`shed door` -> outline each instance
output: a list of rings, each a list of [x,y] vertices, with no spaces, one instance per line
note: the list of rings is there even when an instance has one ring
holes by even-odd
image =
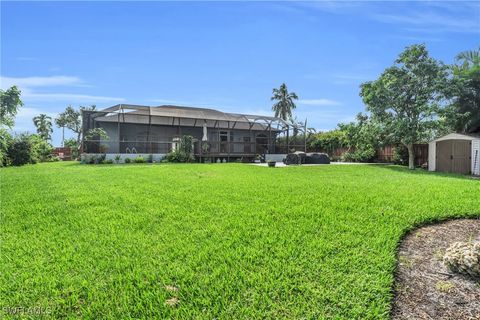
[[[446,172],[458,173],[463,174],[469,174],[471,171],[471,141],[465,140],[447,140],[437,142],[436,147],[436,165],[437,171]]]

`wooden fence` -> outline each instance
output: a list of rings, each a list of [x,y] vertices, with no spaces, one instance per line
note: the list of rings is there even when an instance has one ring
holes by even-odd
[[[385,146],[377,151],[374,161],[377,162],[393,163],[394,159],[393,160],[395,146]],[[415,165],[420,166],[428,161],[428,144],[414,144],[415,161]],[[331,159],[335,160],[340,159],[345,152],[350,150],[347,148],[338,148],[328,151],[322,151],[329,155]]]

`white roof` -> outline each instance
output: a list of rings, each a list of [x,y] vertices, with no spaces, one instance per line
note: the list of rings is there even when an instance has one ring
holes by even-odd
[[[432,141],[433,142],[448,140],[471,140],[469,141],[480,139],[480,135],[470,134],[451,133],[444,136],[438,138]]]

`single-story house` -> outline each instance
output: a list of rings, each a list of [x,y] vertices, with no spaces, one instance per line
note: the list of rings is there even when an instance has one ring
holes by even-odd
[[[472,134],[466,134],[452,133],[436,139],[429,143],[429,156],[428,167],[429,171],[449,172],[454,173],[480,175],[480,135]]]
[[[292,151],[306,151],[306,142],[292,139],[293,131],[304,132],[306,127],[300,127],[293,123],[275,117],[221,112],[213,109],[166,105],[156,107],[120,104],[103,110],[84,111],[82,115],[83,121],[83,132],[88,133],[90,129],[101,128],[107,133],[108,138],[83,136],[82,145],[83,153],[92,154],[107,154],[107,159],[117,155],[137,154],[142,155],[154,155],[154,157],[162,157],[176,147],[182,135],[191,135],[194,139],[194,153],[197,158],[224,159],[228,161],[239,159],[252,159],[258,156],[285,154]]]

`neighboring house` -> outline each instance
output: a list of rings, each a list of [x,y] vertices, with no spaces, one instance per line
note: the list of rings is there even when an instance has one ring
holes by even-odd
[[[83,132],[87,133],[91,128],[103,128],[109,137],[107,141],[97,137],[89,140],[83,139],[83,153],[128,154],[130,153],[164,155],[177,147],[180,136],[189,135],[194,136],[194,155],[200,158],[222,158],[228,160],[241,159],[253,159],[256,155],[279,154],[285,154],[293,150],[305,151],[305,141],[300,145],[293,145],[291,137],[293,130],[304,132],[304,128],[274,117],[230,113],[226,113],[211,109],[167,105],[154,107],[131,105],[117,105],[106,109],[97,111],[84,111],[82,115],[83,119]],[[284,137],[282,145],[278,141],[278,137]]]
[[[474,134],[464,134],[452,133],[434,140],[429,143],[429,158],[428,165],[429,171],[434,171],[480,175],[480,135]]]

